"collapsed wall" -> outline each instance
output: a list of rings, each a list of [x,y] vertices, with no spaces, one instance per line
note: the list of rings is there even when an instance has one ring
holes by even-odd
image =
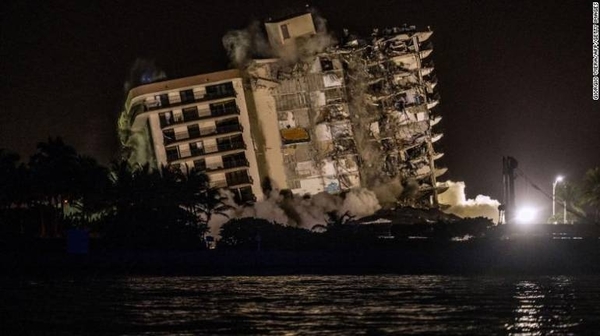
[[[437,83],[432,73],[434,64],[427,60],[432,51],[429,39],[432,31],[418,32],[412,27],[377,30],[366,40],[347,34],[340,44],[322,44],[323,32],[308,29],[306,13],[299,22],[295,18],[266,24],[274,55],[280,54],[286,57],[250,61],[245,68],[249,78],[264,143],[258,143],[259,151],[265,154],[269,177],[280,189],[289,189],[296,194],[316,194],[323,191],[337,193],[359,187],[369,188],[375,192],[383,205],[437,205],[438,184],[436,179],[446,170],[437,168],[434,162],[443,155],[434,150],[433,144],[441,137],[441,133],[434,133],[432,128],[442,118],[433,111],[438,102],[434,89]],[[303,52],[292,58],[291,53],[299,50]],[[302,32],[300,36],[294,36],[295,31]],[[307,44],[319,48],[305,48]]]
[[[431,45],[428,41],[432,31],[417,32],[414,26],[379,30],[375,29],[369,39],[361,39],[346,33],[345,39],[339,50],[347,65],[348,82],[351,92],[353,112],[358,120],[355,124],[362,144],[360,153],[362,158],[361,173],[366,185],[375,190],[384,188],[388,191],[381,203],[389,203],[388,198],[394,197],[406,205],[437,205],[437,195],[439,188],[436,178],[445,173],[446,169],[437,169],[434,162],[444,154],[435,152],[433,144],[442,137],[441,133],[435,134],[431,128],[442,118],[432,111],[438,103],[434,89],[437,83],[432,74],[434,64],[427,60],[432,51]],[[389,189],[399,184],[399,191]]]

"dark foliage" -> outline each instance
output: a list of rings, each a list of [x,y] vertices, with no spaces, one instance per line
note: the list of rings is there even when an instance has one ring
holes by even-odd
[[[243,218],[241,219],[233,219],[223,225],[220,233],[222,237],[217,247],[222,248],[249,249],[259,249],[292,250],[307,249],[315,246],[319,240],[319,234],[313,233],[305,229],[285,226],[262,219],[258,218]]]

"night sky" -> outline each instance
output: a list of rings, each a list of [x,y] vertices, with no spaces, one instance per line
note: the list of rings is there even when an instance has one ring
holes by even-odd
[[[591,1],[386,1],[316,1],[310,2],[328,21],[329,29],[339,35],[344,27],[366,35],[375,27],[399,26],[404,23],[433,28],[434,59],[442,98],[440,110],[444,118],[440,124],[445,134],[438,147],[447,154],[440,162],[450,169],[445,178],[465,181],[469,198],[480,193],[501,198],[501,156],[516,156],[523,171],[548,193],[555,175],[564,174],[567,180],[579,179],[588,168],[600,165],[600,104],[591,100]],[[1,52],[0,147],[17,151],[26,159],[35,149],[36,143],[50,136],[61,136],[81,153],[92,155],[105,164],[115,157],[118,149],[116,119],[123,101],[123,86],[131,66],[137,58],[151,59],[172,78],[226,69],[229,63],[220,39],[228,30],[244,28],[252,21],[289,14],[289,7],[302,8],[303,1],[114,1],[6,1],[1,4]],[[532,188],[519,183],[517,199],[549,208],[550,204]]]

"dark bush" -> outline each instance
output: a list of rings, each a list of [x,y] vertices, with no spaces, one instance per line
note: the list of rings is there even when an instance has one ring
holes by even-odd
[[[262,248],[260,249],[291,250],[307,249],[315,246],[318,242],[321,235],[301,228],[284,226],[264,219],[256,218],[242,218],[240,219],[233,219],[223,225],[221,229],[221,239],[218,244],[218,248],[255,249]]]

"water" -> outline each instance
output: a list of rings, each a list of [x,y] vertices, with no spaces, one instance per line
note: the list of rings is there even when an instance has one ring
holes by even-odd
[[[283,276],[261,277],[149,277],[35,280],[0,279],[2,330],[11,330],[13,334],[48,335],[253,335],[257,334],[288,335],[406,335],[414,334],[441,335],[491,335],[600,334],[600,276],[496,277],[381,275],[377,276]]]

